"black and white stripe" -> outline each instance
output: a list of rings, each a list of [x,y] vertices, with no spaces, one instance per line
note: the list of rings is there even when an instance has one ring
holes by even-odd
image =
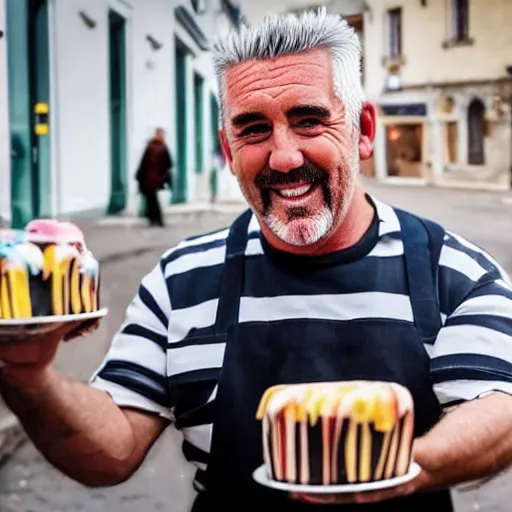
[[[212,407],[203,407],[214,402],[218,376],[222,365],[225,347],[225,337],[213,335],[228,229],[188,239],[163,255],[159,264],[144,278],[106,357],[91,381],[91,385],[106,390],[119,405],[140,408],[176,421],[184,436],[184,455],[202,470],[207,466],[213,420]],[[486,252],[455,234],[446,232],[439,263],[440,314],[444,325],[435,343],[424,347],[431,358],[434,389],[442,405],[473,399],[493,389],[512,393],[512,291],[507,274]],[[349,321],[370,318],[386,318],[413,323],[412,311],[407,289],[403,264],[403,244],[400,238],[400,225],[393,208],[374,199],[380,221],[378,243],[364,258],[337,267],[313,269],[308,278],[293,276],[268,261],[259,238],[259,225],[254,217],[249,228],[244,289],[240,307],[240,322],[269,321],[305,318]],[[195,414],[183,414],[194,409]]]

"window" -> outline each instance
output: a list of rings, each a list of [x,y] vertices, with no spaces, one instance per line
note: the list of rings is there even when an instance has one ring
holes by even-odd
[[[393,57],[392,58],[401,56],[402,52],[402,8],[397,8],[388,11],[388,31],[389,37],[388,41],[389,47],[389,57]]]
[[[451,0],[451,36],[454,41],[465,41],[469,39],[469,9],[468,0]]]

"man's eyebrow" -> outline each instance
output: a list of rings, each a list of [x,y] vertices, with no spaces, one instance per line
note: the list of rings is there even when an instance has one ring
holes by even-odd
[[[300,105],[290,108],[287,112],[287,116],[298,117],[312,116],[322,118],[326,118],[330,116],[330,111],[326,108],[321,106],[315,105]]]
[[[252,122],[265,120],[266,118],[262,113],[256,112],[248,112],[242,113],[237,115],[233,117],[231,121],[232,125],[238,127],[246,125]]]

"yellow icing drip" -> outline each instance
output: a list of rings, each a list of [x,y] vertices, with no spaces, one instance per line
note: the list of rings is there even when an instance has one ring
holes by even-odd
[[[91,288],[91,305],[92,311],[97,311],[98,309],[98,291],[95,287],[94,284]],[[93,284],[95,282],[94,279],[92,280]]]
[[[367,422],[362,425],[362,437],[360,455],[360,463],[359,465],[360,469],[359,480],[362,482],[366,482],[370,481],[371,477],[371,468],[372,446],[372,438],[370,428]]]
[[[82,281],[81,290],[81,294],[84,311],[88,313],[92,312],[92,305],[91,301],[90,288],[91,278],[88,274],[84,274]]]
[[[350,421],[347,435],[345,445],[345,457],[346,471],[347,479],[349,483],[355,483],[357,479],[357,425],[355,421]]]
[[[370,398],[370,400],[366,397],[361,396],[354,399],[352,406],[351,416],[354,421],[358,423],[365,423],[371,421],[376,417],[376,401]]]
[[[391,389],[392,388],[387,387],[384,389],[380,390],[376,398],[375,414],[373,419],[375,430],[379,432],[384,433],[391,431],[394,427],[398,418],[398,400]]]
[[[339,406],[345,396],[350,393],[357,390],[358,386],[354,384],[343,384],[322,383],[307,385],[297,396],[291,395],[288,401],[283,402],[282,408],[286,416],[290,415],[297,421],[301,421],[307,418],[312,426],[316,425],[319,418],[328,416],[333,417],[337,415]],[[374,392],[365,388],[360,389],[365,393],[355,397],[350,401],[348,415],[358,423],[375,423],[376,430],[385,432],[393,428],[397,420],[396,407],[396,399],[390,391],[376,388]],[[290,386],[281,385],[269,388],[264,394],[260,402],[256,416],[257,420],[262,418],[272,398],[279,391]]]
[[[11,319],[12,317],[11,302],[10,304],[7,276],[5,273],[1,272],[0,268],[0,299],[2,318],[5,319]]]
[[[15,267],[9,270],[7,274],[9,281],[11,293],[11,301],[12,307],[11,312],[11,316],[16,319],[23,318],[28,318],[32,316],[32,311],[30,294],[28,273],[26,268]]]
[[[47,280],[51,275],[56,265],[56,249],[55,245],[50,245],[45,248],[43,255],[43,280]]]
[[[267,389],[260,400],[260,403],[257,410],[256,415],[256,419],[261,420],[265,413],[269,402],[272,397],[277,391],[287,386],[283,385],[277,385]],[[84,280],[85,282],[85,277]],[[83,286],[82,289],[83,291]]]

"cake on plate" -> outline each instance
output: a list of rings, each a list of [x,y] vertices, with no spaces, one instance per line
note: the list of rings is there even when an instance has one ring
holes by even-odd
[[[404,475],[409,471],[414,429],[414,410],[412,397],[406,388],[395,383],[363,381],[347,381],[273,386],[266,391],[260,402],[256,416],[262,423],[263,458],[269,477],[276,481],[307,485],[331,485],[367,483]]]
[[[0,320],[13,319],[25,319],[37,317],[98,312],[100,279],[99,263],[87,248],[81,230],[72,223],[44,219],[30,222],[24,230],[0,230]]]

